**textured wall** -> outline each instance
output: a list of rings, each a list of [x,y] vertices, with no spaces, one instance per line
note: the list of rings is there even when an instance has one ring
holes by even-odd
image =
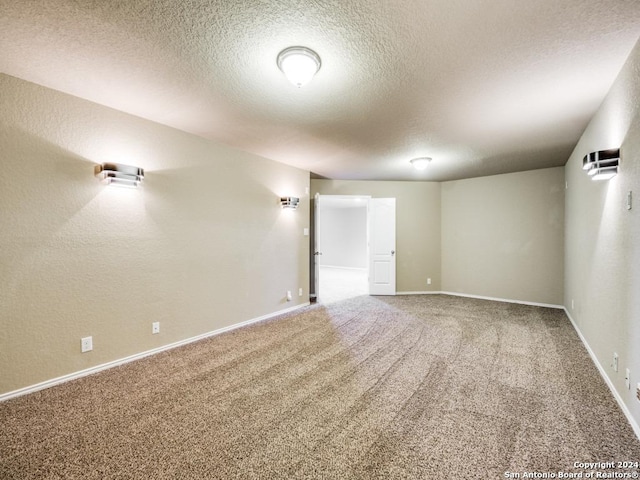
[[[309,221],[308,172],[240,152],[173,129],[10,77],[0,74],[0,162],[3,171],[0,180],[0,394],[277,311],[308,300],[308,238],[302,234]],[[133,164],[146,169],[145,185],[138,190],[104,186],[93,177],[93,165],[107,161]],[[278,196],[286,194],[302,197],[298,211],[286,211],[279,208]],[[80,354],[80,337],[93,335],[94,351]],[[161,333],[151,336],[151,322],[161,321]],[[285,302],[286,290],[294,291],[293,303]],[[305,298],[294,294],[303,286]]]
[[[598,112],[588,126],[565,167],[568,188],[566,196],[566,256],[565,305],[585,339],[636,422],[640,425],[640,404],[635,398],[635,385],[640,382],[640,191],[640,74],[640,41],[634,49]],[[581,169],[583,156],[592,151],[620,147],[622,156],[619,174],[610,181],[592,182]],[[635,196],[633,210],[626,210],[626,195],[632,189]],[[614,351],[619,354],[619,371],[615,372],[611,366]],[[630,368],[632,389],[625,388],[625,368]]]
[[[367,268],[368,263],[367,252],[367,210],[365,205],[358,208],[321,207],[321,219],[322,225],[320,233],[320,242],[322,254],[321,259],[321,265],[346,267],[351,268]]]
[[[564,171],[562,167],[442,183],[442,290],[505,299],[559,305],[563,302]]]
[[[375,198],[396,198],[396,239],[397,255],[396,260],[397,276],[397,292],[436,291],[440,290],[440,184],[436,182],[406,182],[321,180],[311,179],[311,195],[317,193],[331,195],[369,195]],[[432,278],[432,285],[427,285],[427,277]]]

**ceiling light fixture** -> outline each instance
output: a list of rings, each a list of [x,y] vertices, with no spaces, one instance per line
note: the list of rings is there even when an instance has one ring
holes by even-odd
[[[289,81],[299,88],[308,83],[319,70],[321,66],[321,60],[318,54],[309,48],[300,46],[293,46],[285,49],[280,52],[277,57],[277,64],[280,70],[282,71]]]
[[[433,158],[427,157],[421,157],[410,160],[410,162],[414,168],[414,169],[419,170],[425,170],[432,159]]]

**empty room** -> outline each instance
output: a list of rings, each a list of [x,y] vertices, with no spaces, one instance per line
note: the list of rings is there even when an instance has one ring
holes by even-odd
[[[377,479],[640,478],[640,4],[637,0],[310,1],[0,0],[0,459],[0,479]]]

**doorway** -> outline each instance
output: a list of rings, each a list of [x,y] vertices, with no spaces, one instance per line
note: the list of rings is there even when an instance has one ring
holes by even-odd
[[[369,294],[368,277],[368,208],[370,196],[347,196],[323,195],[316,198],[316,257],[319,299],[323,303],[330,303],[357,296]]]
[[[375,198],[359,195],[324,195],[316,194],[313,200],[312,213],[311,257],[310,262],[311,271],[310,288],[312,300],[328,303],[361,295],[395,295],[395,198]]]

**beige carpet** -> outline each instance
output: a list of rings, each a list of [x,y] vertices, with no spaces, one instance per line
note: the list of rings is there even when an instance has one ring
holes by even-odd
[[[446,296],[414,296],[410,297],[361,297],[324,306],[316,305],[299,312],[176,349],[114,369],[0,404],[0,479],[62,478],[67,479],[230,479],[237,478],[280,479],[297,478],[342,479],[505,479],[505,472],[577,472],[590,470],[572,468],[575,462],[640,461],[640,445],[562,311]]]

